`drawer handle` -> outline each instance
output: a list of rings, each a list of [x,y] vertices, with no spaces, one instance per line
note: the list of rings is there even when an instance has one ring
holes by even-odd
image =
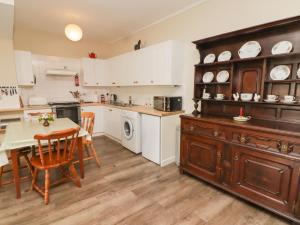
[[[278,150],[282,153],[286,153],[287,154],[293,151],[294,144],[293,146],[293,144],[285,143],[281,142],[283,141],[279,141],[277,142],[277,146]]]
[[[219,133],[216,129],[213,133],[214,138],[215,137],[218,137],[219,135]]]
[[[245,143],[249,142],[249,138],[242,134],[239,136],[238,135],[238,139],[241,144],[247,144]]]
[[[272,139],[263,137],[255,137],[257,140],[270,142]]]

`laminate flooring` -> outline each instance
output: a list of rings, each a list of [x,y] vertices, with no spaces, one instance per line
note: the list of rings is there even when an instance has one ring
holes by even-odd
[[[43,199],[37,192],[28,190],[30,186],[29,182],[22,183],[22,196],[20,200],[15,199],[15,190],[13,184],[0,187],[0,224],[7,225],[28,224],[86,224],[90,225],[97,224],[109,225],[113,224],[132,225],[167,225],[171,224],[182,225],[280,225],[289,224],[289,222],[273,214],[224,192],[206,183],[187,175],[180,175],[175,164],[162,168],[138,155],[134,154],[115,142],[106,137],[94,138],[95,145],[102,162],[101,168],[97,167],[94,161],[85,162],[85,177],[82,181],[82,187],[78,188],[71,183],[66,183],[50,189],[50,205],[44,205]],[[40,177],[40,181],[44,180]]]

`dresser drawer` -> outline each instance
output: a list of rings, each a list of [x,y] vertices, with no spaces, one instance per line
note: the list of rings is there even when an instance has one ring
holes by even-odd
[[[279,152],[285,154],[296,155],[300,156],[300,140],[287,136],[269,133],[265,132],[261,132],[249,130],[241,129],[232,129],[231,132],[231,140],[233,143],[237,143],[265,150],[267,150],[275,152]]]
[[[188,120],[182,119],[181,122],[181,129],[183,133],[191,134],[196,135],[205,135],[205,136],[217,138],[225,140],[226,138],[226,134],[222,126],[215,125],[215,124],[198,121]]]

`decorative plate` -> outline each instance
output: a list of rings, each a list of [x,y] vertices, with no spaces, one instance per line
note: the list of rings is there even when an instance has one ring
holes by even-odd
[[[271,79],[274,80],[284,80],[288,78],[290,74],[290,72],[291,72],[289,67],[285,65],[279,65],[277,66],[276,66],[271,70],[270,75]]]
[[[218,62],[220,62],[229,61],[231,59],[232,55],[230,51],[223,51],[223,52],[219,54],[218,58]]]
[[[271,51],[273,55],[282,54],[286,54],[291,52],[293,47],[292,43],[288,41],[282,41],[280,42],[279,42],[273,46]]]
[[[216,77],[217,82],[222,83],[222,82],[226,82],[229,78],[229,72],[225,70],[223,70],[219,72]]]
[[[246,116],[237,116],[232,118],[235,119],[233,120],[240,122],[245,122],[251,119],[251,117],[250,116],[244,117]]]
[[[250,41],[246,43],[239,49],[238,54],[241,59],[248,58],[252,58],[258,56],[258,55],[261,51],[261,47],[259,43],[256,41]]]
[[[297,77],[300,78],[300,66],[297,71]]]
[[[204,84],[205,83],[209,83],[212,82],[213,78],[214,78],[214,74],[211,72],[206,72],[203,76],[202,80]]]
[[[211,53],[212,54],[208,54],[204,59],[204,64],[213,63],[214,62],[216,57],[215,54]]]

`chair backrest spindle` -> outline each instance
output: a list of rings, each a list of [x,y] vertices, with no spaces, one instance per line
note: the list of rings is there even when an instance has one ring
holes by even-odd
[[[42,166],[50,166],[54,164],[61,163],[59,164],[67,163],[73,160],[74,152],[80,129],[80,127],[76,128],[72,128],[60,131],[50,132],[52,133],[46,134],[38,134],[34,136],[38,143],[38,149],[41,162]],[[47,141],[48,145],[47,148],[48,152],[47,153],[49,157],[49,160],[45,160],[42,143],[43,141]]]

